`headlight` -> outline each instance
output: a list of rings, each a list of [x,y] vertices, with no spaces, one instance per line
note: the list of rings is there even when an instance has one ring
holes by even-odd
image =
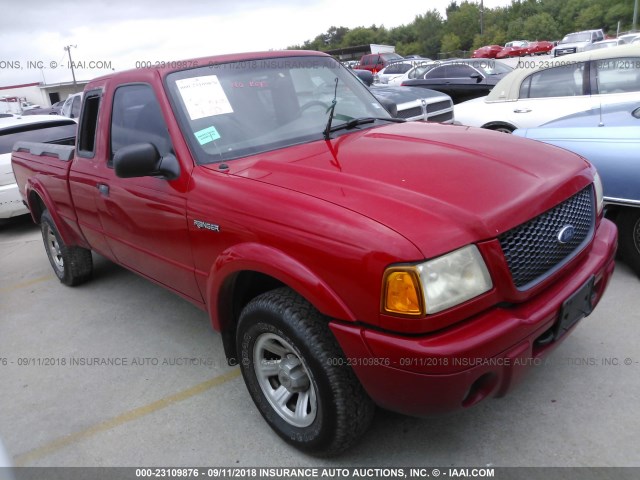
[[[603,197],[603,187],[601,179],[598,173],[596,171],[594,178],[594,187],[596,198],[597,212],[599,216],[603,209],[604,204]]]
[[[422,316],[436,313],[464,302],[490,290],[493,286],[492,281],[483,259],[475,245],[470,245],[453,252],[417,265],[407,266],[394,266],[387,269],[383,278],[382,313],[406,316]]]

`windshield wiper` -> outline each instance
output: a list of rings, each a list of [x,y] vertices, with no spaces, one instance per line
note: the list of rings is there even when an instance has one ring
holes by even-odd
[[[345,115],[334,115],[337,102],[337,96],[338,78],[336,77],[335,81],[334,98],[328,110],[329,114],[328,121],[323,133],[326,141],[331,139],[331,133],[337,131],[345,129],[351,129],[364,124],[373,123],[377,120],[386,121],[394,123],[403,123],[407,120],[403,119],[390,117],[389,118],[381,117],[366,117],[354,118],[347,121],[346,122],[336,126],[332,126],[332,123],[334,116],[340,119],[345,119]]]
[[[328,121],[326,127],[324,131],[324,136],[325,140],[329,140],[331,131],[331,125],[334,115],[335,107],[337,103],[337,97],[338,77],[336,77],[335,80],[334,98],[329,109],[329,116]]]
[[[366,124],[373,123],[378,120],[390,122],[395,123],[403,123],[407,121],[405,119],[388,117],[390,118],[380,117],[363,117],[359,118],[356,118],[330,128],[328,132],[333,132],[344,129],[347,130],[352,129],[358,126]]]

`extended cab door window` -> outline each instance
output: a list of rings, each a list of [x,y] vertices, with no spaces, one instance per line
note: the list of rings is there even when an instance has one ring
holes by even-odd
[[[113,157],[120,148],[134,144],[145,143],[154,144],[161,157],[173,152],[173,146],[159,104],[151,87],[145,84],[134,84],[119,87],[114,94],[111,122],[111,132],[110,149],[111,153],[109,165],[112,166]]]
[[[98,121],[98,116],[102,91],[100,90],[95,90],[87,93],[84,98],[84,102],[79,123],[77,147],[77,155],[86,158],[95,158],[96,140]]]

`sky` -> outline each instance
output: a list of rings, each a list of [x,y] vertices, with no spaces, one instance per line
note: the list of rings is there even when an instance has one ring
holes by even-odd
[[[415,16],[437,8],[443,15],[450,0],[404,0],[398,3],[387,0],[276,0],[272,1],[242,0],[229,1],[209,0],[110,0],[1,0],[0,5],[0,86],[39,82],[50,84],[71,81],[72,75],[65,46],[69,46],[77,80],[88,80],[114,70],[120,71],[151,63],[176,61],[218,54],[282,49],[312,39],[333,25],[353,28],[359,26],[382,25],[389,28],[412,22]],[[485,9],[508,5],[512,0],[484,0]]]

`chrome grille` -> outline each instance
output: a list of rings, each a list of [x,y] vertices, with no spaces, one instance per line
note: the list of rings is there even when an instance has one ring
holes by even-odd
[[[574,47],[571,48],[559,49],[556,50],[556,56],[560,56],[563,55],[576,53],[576,48]]]
[[[406,119],[416,117],[424,115],[423,114],[422,106],[416,106],[418,107],[414,107],[402,110],[398,110],[397,115],[398,118]]]
[[[431,122],[443,122],[448,121],[453,119],[453,112],[451,111],[452,112],[447,112],[440,114],[435,115],[428,117],[428,121]]]
[[[528,222],[509,231],[498,237],[513,279],[514,285],[521,290],[525,290],[544,280],[573,258],[592,239],[595,222],[594,201],[591,185],[559,205]],[[574,229],[574,236],[565,243],[560,242],[561,231],[570,224]]]
[[[431,113],[450,108],[452,108],[452,102],[448,100],[437,102],[436,102],[432,104],[427,104],[427,113]]]

